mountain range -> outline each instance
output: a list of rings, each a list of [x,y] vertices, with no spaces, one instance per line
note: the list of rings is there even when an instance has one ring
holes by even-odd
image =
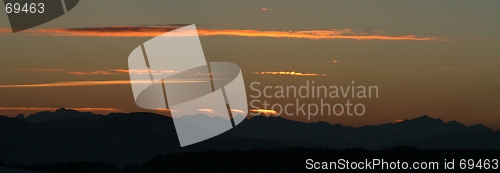
[[[158,114],[141,112],[133,113],[114,113],[106,115],[102,115],[61,108],[54,112],[40,112],[28,116],[20,115],[14,118],[0,116],[0,162],[7,164],[42,164],[73,161],[87,161],[112,163],[116,165],[134,164],[141,163],[159,154],[215,150],[229,150],[233,149],[248,150],[259,148],[277,148],[298,147],[315,148],[319,147],[336,149],[357,148],[380,150],[397,146],[412,146],[425,149],[473,149],[500,150],[500,131],[494,131],[480,124],[468,127],[456,121],[444,122],[440,119],[432,118],[426,115],[398,123],[391,123],[373,126],[352,127],[322,122],[307,123],[285,119],[280,117],[272,117],[256,116],[245,120],[234,128],[220,135],[199,143],[184,147],[180,147],[172,118]],[[200,114],[183,118],[207,118],[213,121],[224,121],[224,119],[211,118],[205,115]]]

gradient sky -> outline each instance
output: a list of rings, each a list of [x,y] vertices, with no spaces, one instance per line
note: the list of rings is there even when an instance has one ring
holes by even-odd
[[[6,13],[0,12],[0,114],[9,116],[60,107],[76,108],[100,113],[144,111],[135,105],[130,85],[125,82],[130,78],[122,71],[128,68],[127,59],[131,51],[142,43],[161,33],[151,26],[174,26],[178,24],[196,24],[207,61],[225,61],[237,63],[243,69],[246,85],[258,80],[263,85],[292,85],[299,86],[313,80],[319,85],[349,86],[353,80],[359,85],[375,85],[379,87],[379,99],[349,100],[363,103],[367,108],[364,116],[317,116],[310,120],[303,116],[282,117],[308,122],[321,121],[356,126],[379,124],[414,118],[425,114],[446,121],[455,120],[470,125],[481,123],[493,129],[500,129],[500,79],[500,1],[408,1],[398,0],[378,2],[374,1],[289,1],[163,1],[104,0],[100,1],[81,1],[72,11],[57,19],[27,31],[12,34]],[[114,85],[43,87],[10,87],[6,86],[78,81],[116,81],[123,81]],[[325,74],[325,76],[259,75],[253,73],[264,71],[293,71],[307,73]],[[124,26],[133,29],[142,29],[140,33],[131,33],[122,28],[117,34],[108,32]],[[83,31],[74,28],[86,28],[96,32]],[[282,104],[289,100],[271,100]],[[329,100],[344,103],[347,99]],[[254,94],[247,86],[247,94]]]

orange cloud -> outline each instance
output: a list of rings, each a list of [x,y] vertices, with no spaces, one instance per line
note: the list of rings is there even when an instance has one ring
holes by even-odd
[[[123,69],[116,69],[111,71],[120,73],[135,74],[147,74],[151,73],[153,75],[170,74],[179,73],[179,71],[171,70],[159,70],[141,69],[133,69],[129,70]]]
[[[214,110],[210,109],[197,109],[198,111],[208,113],[214,113]]]
[[[381,35],[359,35],[353,34],[349,35],[345,34],[351,32],[345,32],[345,30],[325,30],[303,31],[270,31],[248,30],[197,30],[200,36],[230,36],[253,37],[259,37],[282,38],[286,38],[309,39],[315,40],[332,39],[343,39],[366,40],[428,40],[435,40],[438,38],[424,37],[418,37],[414,35],[393,36]]]
[[[396,119],[395,122],[398,123],[405,121],[405,120],[400,119]]]
[[[175,110],[166,108],[155,108],[157,109],[153,109],[151,110],[162,112],[181,112],[179,110]]]
[[[23,88],[44,87],[66,87],[85,86],[92,86],[113,85],[130,85],[131,83],[138,84],[149,84],[152,82],[149,80],[140,81],[120,80],[109,80],[107,81],[77,81],[57,82],[53,83],[33,84],[29,84],[7,85],[0,85],[0,88]],[[190,83],[209,82],[205,80],[189,80],[191,81],[183,80],[176,81],[170,80],[166,81],[163,82],[167,83]]]
[[[33,69],[26,68],[22,68],[24,69],[20,69],[18,70],[29,71],[44,72],[60,72],[64,71],[63,69],[47,68],[31,68]]]
[[[272,11],[272,9],[270,8],[261,8],[261,11]]]
[[[179,71],[169,70],[159,70],[139,69],[134,69],[130,70],[126,69],[118,69],[106,70],[86,71],[69,71],[62,69],[50,69],[52,68],[45,69],[39,68],[35,68],[33,69],[19,69],[22,70],[28,71],[45,72],[61,72],[74,75],[104,75],[125,74],[145,74],[149,75],[150,73],[153,75],[170,74],[179,73]]]
[[[121,109],[111,108],[68,108],[71,109],[79,111],[102,111],[115,112],[119,112],[123,111]]]
[[[231,112],[241,113],[244,114],[245,112],[243,110],[237,109],[231,109]]]
[[[107,85],[119,85],[130,84],[130,80],[114,80],[110,81],[79,81],[59,82],[52,83],[34,84],[29,84],[9,85],[0,85],[0,88],[20,88],[41,87],[58,87],[79,86],[86,86]],[[136,82],[143,83],[148,83],[152,81],[138,81]]]
[[[264,75],[282,75],[299,76],[326,76],[326,74],[308,73],[304,73],[292,71],[291,72],[289,71],[266,71],[264,72],[252,72],[253,74]]]
[[[278,114],[278,112],[274,110],[259,109],[252,109],[254,110],[250,110],[250,112],[261,113],[269,115],[267,114],[274,114],[272,115]]]
[[[98,70],[100,71],[95,71],[85,72],[75,71],[67,72],[68,74],[79,75],[108,75],[115,74],[117,73],[113,73],[109,71],[104,71]]]
[[[429,41],[439,39],[436,37],[418,37],[415,35],[397,35],[399,36],[384,35],[380,32],[375,32],[372,36],[362,32],[355,32],[350,29],[340,29],[318,30],[295,31],[251,30],[218,29],[207,29],[199,28],[198,31],[199,36],[228,36],[251,37],[287,38],[308,39],[316,40],[331,39],[341,39],[364,40],[391,40],[395,41],[402,40]],[[29,35],[50,36],[75,36],[98,37],[155,37],[163,34],[164,33],[178,28],[179,27],[167,26],[114,26],[110,27],[80,28],[61,28],[43,29],[27,30],[21,33]],[[5,30],[0,29],[0,33],[11,33]],[[188,36],[179,32],[178,36]]]
[[[0,28],[0,33],[12,33],[12,29],[6,28]]]
[[[161,70],[141,69],[134,69],[130,70],[124,69],[115,69],[111,70],[107,70],[87,71],[73,71],[67,72],[68,74],[79,75],[104,75],[125,74],[134,74],[155,75],[172,74],[181,73],[180,71],[170,70]],[[192,76],[209,75],[208,73],[204,73],[197,71],[183,71],[184,75],[188,76]],[[210,74],[214,75],[218,74],[212,73]]]

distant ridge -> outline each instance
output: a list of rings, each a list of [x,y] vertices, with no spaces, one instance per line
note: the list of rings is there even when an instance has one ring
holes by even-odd
[[[32,114],[24,118],[23,117],[25,116],[21,114],[16,117],[16,118],[21,119],[23,119],[27,122],[32,123],[37,123],[51,121],[55,121],[73,119],[97,119],[102,117],[103,115],[94,114],[90,112],[80,112],[75,110],[63,108],[60,108],[53,112],[48,111],[38,112],[39,113]]]
[[[95,114],[88,112],[81,112],[63,108],[53,112],[40,112],[24,117],[24,115],[13,118],[0,116],[0,162],[4,161],[9,164],[53,163],[63,161],[102,161],[119,165],[123,165],[127,163],[141,163],[160,153],[186,152],[212,150],[228,150],[233,149],[248,150],[258,148],[270,148],[299,147],[314,148],[318,147],[338,149],[353,148],[373,149],[378,150],[400,146],[411,146],[426,149],[473,149],[500,150],[500,131],[495,132],[481,124],[468,127],[456,121],[444,122],[440,119],[435,119],[425,115],[398,123],[365,126],[357,128],[323,122],[305,123],[277,117],[256,116],[245,120],[238,126],[221,135],[190,146],[181,148],[178,141],[172,118],[157,114],[144,112],[128,113],[113,113],[106,115]],[[206,115],[187,116],[183,118],[202,118]],[[213,122],[221,119],[212,118]]]

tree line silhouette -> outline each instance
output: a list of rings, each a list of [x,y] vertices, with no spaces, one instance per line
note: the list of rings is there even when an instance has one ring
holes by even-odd
[[[217,150],[194,152],[185,152],[162,154],[156,156],[142,164],[128,164],[121,168],[109,163],[99,162],[76,162],[60,163],[45,165],[11,165],[5,166],[14,168],[51,173],[65,173],[69,172],[76,173],[104,172],[109,173],[132,173],[189,172],[225,171],[236,172],[269,172],[273,171],[286,172],[284,171],[299,172],[306,171],[306,159],[312,159],[315,161],[325,162],[336,161],[339,159],[347,159],[351,161],[361,161],[375,159],[383,159],[389,162],[398,160],[408,162],[428,162],[433,161],[442,163],[445,159],[449,160],[454,159],[498,159],[500,156],[500,150],[466,150],[444,149],[437,150],[419,149],[414,147],[404,146],[377,151],[355,148],[340,150],[324,148],[305,148],[299,147],[245,150]],[[384,171],[382,170],[371,170],[374,171]]]

